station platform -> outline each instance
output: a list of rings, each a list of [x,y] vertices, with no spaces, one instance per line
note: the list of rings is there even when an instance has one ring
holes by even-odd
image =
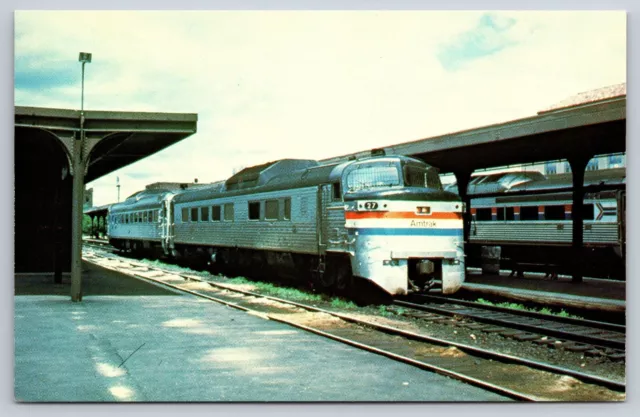
[[[570,277],[560,276],[555,280],[545,278],[543,274],[527,274],[523,277],[512,276],[507,272],[496,275],[485,275],[478,271],[469,271],[461,291],[492,295],[515,301],[532,301],[554,307],[572,307],[612,313],[624,313],[626,306],[626,282],[592,278],[584,278],[582,283],[573,283]]]
[[[65,276],[61,284],[54,284],[51,274],[18,274],[15,278],[14,316],[15,358],[14,393],[16,402],[179,402],[414,402],[505,401],[503,397],[472,386],[309,333],[187,294],[180,294],[85,263],[83,267],[83,302],[71,303],[69,278]]]

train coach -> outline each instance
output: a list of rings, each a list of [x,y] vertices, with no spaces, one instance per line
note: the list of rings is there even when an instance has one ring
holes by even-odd
[[[112,245],[122,250],[155,251],[174,258],[193,257],[207,261],[212,269],[230,275],[259,272],[297,280],[307,280],[318,286],[348,295],[358,284],[367,283],[392,296],[427,290],[441,284],[442,293],[452,293],[461,288],[465,275],[462,212],[463,206],[457,194],[443,190],[437,170],[421,161],[410,157],[382,155],[322,166],[317,161],[286,159],[244,169],[225,181],[178,190],[145,190],[111,207],[109,218],[109,238]]]
[[[511,172],[478,176],[470,183],[471,207],[470,244],[466,247],[468,266],[479,266],[486,261],[487,248],[501,250],[493,252],[502,267],[521,273],[526,270],[544,272],[553,278],[559,273],[570,274],[575,255],[572,251],[572,191],[572,177],[570,173],[545,176],[536,172]],[[626,173],[624,168],[585,172],[585,196],[582,208],[584,236],[583,271],[590,276],[619,279],[625,279],[625,250],[626,236],[625,218],[626,198],[625,183]]]

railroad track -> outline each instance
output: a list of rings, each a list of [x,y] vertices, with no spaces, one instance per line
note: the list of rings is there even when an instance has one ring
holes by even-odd
[[[497,333],[516,340],[533,342],[584,354],[588,356],[603,356],[615,361],[625,360],[626,329],[623,325],[560,316],[488,305],[459,299],[425,295],[411,297],[415,302],[396,300],[394,304],[407,310],[401,313],[407,316],[428,321],[439,320],[443,317],[456,318],[448,321],[454,325],[488,333]]]
[[[166,270],[98,251],[84,251],[84,259],[99,266],[170,288],[174,290],[204,298],[271,320],[278,321],[362,349],[367,350],[427,370],[445,375],[519,401],[619,401],[625,398],[625,383],[565,368],[437,338],[372,317],[358,314],[346,314],[319,308],[315,306],[259,294],[216,282],[211,282],[202,277]]]

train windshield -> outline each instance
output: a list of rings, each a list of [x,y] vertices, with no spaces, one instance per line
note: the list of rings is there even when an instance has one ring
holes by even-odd
[[[436,169],[432,167],[417,165],[404,165],[404,182],[406,187],[424,187],[437,190],[442,190],[442,186],[439,175]]]
[[[358,164],[352,171],[347,174],[346,181],[346,191],[349,192],[372,189],[387,188],[401,185],[401,178],[397,163],[398,162],[373,162]]]

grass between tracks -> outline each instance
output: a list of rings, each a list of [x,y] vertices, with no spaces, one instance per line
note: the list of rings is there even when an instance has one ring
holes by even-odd
[[[486,305],[495,306],[499,307],[512,309],[539,313],[562,317],[567,317],[579,319],[582,319],[582,317],[574,315],[568,313],[563,309],[558,312],[556,312],[548,308],[534,309],[528,308],[521,304],[505,302],[501,303],[494,303],[490,301],[480,298],[475,302]]]

